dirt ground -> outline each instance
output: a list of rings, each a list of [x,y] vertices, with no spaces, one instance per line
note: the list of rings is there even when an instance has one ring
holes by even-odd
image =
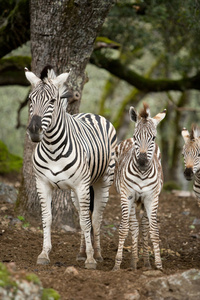
[[[143,283],[151,278],[159,275],[153,271],[149,274],[143,267],[141,254],[137,271],[133,271],[129,268],[130,264],[130,247],[131,243],[130,236],[127,238],[124,250],[124,258],[120,271],[112,272],[113,266],[118,244],[118,231],[121,215],[119,198],[112,189],[109,201],[105,210],[101,234],[101,238],[102,254],[105,260],[101,263],[98,263],[96,270],[88,270],[84,269],[84,262],[77,262],[76,258],[79,248],[80,236],[80,232],[71,232],[57,231],[53,230],[52,235],[52,242],[53,248],[50,255],[51,263],[47,266],[40,266],[36,265],[36,259],[42,248],[42,237],[41,224],[31,224],[27,227],[23,227],[20,222],[16,224],[14,221],[16,216],[13,205],[5,202],[0,201],[0,243],[1,247],[0,256],[0,261],[6,263],[15,262],[18,270],[22,270],[35,273],[40,279],[44,288],[53,288],[59,292],[61,299],[74,300],[88,299],[92,300],[101,299],[110,299],[114,300],[129,299],[138,299],[133,296],[136,290],[140,293],[140,300],[147,299],[142,293]],[[160,248],[164,271],[159,274],[164,276],[193,268],[200,268],[200,209],[195,198],[191,197],[178,197],[170,193],[161,193],[158,217],[160,236]],[[150,255],[153,269],[154,271],[154,263],[153,254],[150,248]],[[76,267],[70,272],[66,272],[66,268],[70,266]]]

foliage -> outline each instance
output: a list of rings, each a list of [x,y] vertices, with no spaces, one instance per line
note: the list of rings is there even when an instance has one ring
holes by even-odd
[[[58,292],[53,289],[49,288],[45,288],[47,289],[43,289],[42,300],[59,300],[60,298],[60,294],[59,296]]]
[[[0,262],[0,296],[4,295],[8,296],[6,298],[4,297],[3,299],[23,299],[28,299],[31,294],[33,298],[35,294],[36,299],[49,300],[59,300],[60,296],[57,291],[53,289],[49,288],[50,289],[42,288],[41,282],[37,275],[33,273],[17,272],[12,268],[15,266],[10,265],[8,269],[4,264]],[[29,282],[29,286],[28,287],[26,283],[25,285],[25,281]],[[33,288],[37,285],[37,289]],[[34,295],[32,293],[33,291]]]
[[[176,181],[168,181],[164,183],[163,188],[164,191],[168,191],[171,192],[173,190],[181,190],[181,189],[180,185],[175,182]]]
[[[0,174],[5,174],[13,172],[20,172],[23,162],[22,158],[9,152],[7,147],[0,139]]]
[[[10,273],[4,264],[0,262],[0,287],[5,287],[3,288],[12,287],[15,289],[17,288],[17,283],[11,278]]]

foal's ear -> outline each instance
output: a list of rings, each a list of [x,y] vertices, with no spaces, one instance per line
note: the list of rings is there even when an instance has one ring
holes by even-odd
[[[25,75],[27,79],[31,84],[31,85],[33,88],[37,86],[36,85],[42,80],[40,78],[36,76],[33,72],[29,71],[28,68],[25,68]]]
[[[156,127],[164,118],[165,118],[167,110],[165,109],[164,108],[163,112],[159,113],[151,119],[153,120],[153,121]]]
[[[191,136],[195,139],[199,139],[200,137],[200,128],[195,124],[193,124],[192,127],[191,131],[191,135],[189,136]]]
[[[186,143],[190,141],[190,135],[189,131],[185,128],[183,128],[181,132],[183,138],[185,142]]]
[[[134,107],[131,106],[129,110],[130,120],[134,122],[137,122],[138,118],[138,116],[137,112]]]

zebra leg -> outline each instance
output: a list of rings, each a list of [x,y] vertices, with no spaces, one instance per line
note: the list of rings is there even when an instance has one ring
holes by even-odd
[[[80,252],[78,254],[76,259],[79,261],[84,260],[85,262],[86,258],[86,250],[85,239],[83,231],[81,231],[81,235]],[[72,201],[80,216],[80,208],[78,199],[74,191],[72,189],[71,194]]]
[[[136,215],[136,205],[134,202],[133,204],[130,215],[130,229],[132,237],[132,250],[131,265],[131,269],[132,267],[135,271],[137,269],[138,255],[138,244],[139,226],[138,221]]]
[[[151,269],[151,265],[149,259],[148,241],[149,227],[149,222],[146,211],[144,208],[144,212],[141,221],[141,225],[143,241],[143,253],[144,267],[150,269]]]
[[[76,257],[77,261],[81,261],[86,260],[86,250],[85,239],[83,231],[81,231],[81,237],[80,250]],[[80,209],[78,199],[76,195],[72,189],[71,194],[71,196],[72,202],[77,210],[79,215],[80,215]]]
[[[97,183],[93,185],[94,193],[94,207],[92,215],[92,228],[93,238],[94,258],[99,262],[103,261],[102,254],[101,256],[100,236],[100,230],[103,217],[103,212],[106,206],[109,196],[109,188],[110,186],[108,181],[108,177],[107,176],[103,178]]]
[[[38,257],[37,260],[37,264],[41,264],[46,265],[44,264],[49,264],[50,260],[49,259],[49,254],[51,250],[52,247],[51,242],[51,229],[52,217],[51,208],[52,194],[52,190],[50,186],[38,178],[36,180],[36,184],[38,195],[40,200],[42,217],[43,233],[43,247],[42,251]]]
[[[152,200],[148,199],[144,201],[144,203],[147,214],[149,221],[149,231],[151,240],[153,245],[155,260],[155,264],[156,268],[162,270],[162,265],[160,253],[159,240],[159,231],[157,223],[157,216],[158,200],[158,196],[157,196]]]
[[[87,258],[85,262],[85,268],[90,269],[96,269],[96,264],[97,264],[94,258],[94,252],[91,239],[91,224],[90,209],[89,211],[90,205],[90,194],[89,187],[87,188],[85,183],[80,190],[80,188],[76,191],[77,197],[79,200],[80,212],[79,217],[80,215],[80,226],[85,238],[86,252]]]
[[[115,260],[115,264],[113,270],[114,271],[119,270],[122,260],[123,249],[124,243],[129,231],[129,217],[132,204],[132,201],[128,200],[131,198],[128,199],[126,194],[123,191],[121,194],[121,206],[122,216],[119,228],[119,238],[118,249],[117,254]]]

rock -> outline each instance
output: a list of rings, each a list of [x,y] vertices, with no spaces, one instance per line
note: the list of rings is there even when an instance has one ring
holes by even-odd
[[[140,299],[140,295],[138,291],[136,290],[135,289],[132,293],[128,293],[124,294],[124,300],[139,300]]]
[[[148,271],[144,271],[143,274],[146,276],[161,276],[162,275],[162,271],[160,270],[146,270]]]
[[[200,299],[200,270],[195,269],[191,269],[181,273],[172,275],[164,277],[160,277],[149,281],[145,284],[144,288],[143,293],[146,297],[150,297],[150,299],[159,300],[171,299],[182,300],[195,300]]]
[[[79,274],[76,268],[72,266],[68,266],[70,267],[67,267],[64,273],[65,274],[70,274],[74,276],[77,276]]]
[[[172,190],[172,194],[178,197],[184,198],[185,197],[191,197],[195,198],[195,193],[192,191],[193,192],[181,190]]]
[[[35,274],[27,273],[24,271],[17,271],[16,265],[13,262],[6,265],[0,263],[0,299],[5,300],[13,299],[18,300],[26,299],[29,300],[52,299],[60,299],[60,295],[56,291],[52,289],[43,289],[42,285],[39,279]]]
[[[6,184],[0,182],[0,201],[10,203],[15,203],[17,199],[17,190],[13,187]]]
[[[61,227],[64,231],[69,232],[76,232],[76,229],[71,227],[67,225],[62,225]]]

